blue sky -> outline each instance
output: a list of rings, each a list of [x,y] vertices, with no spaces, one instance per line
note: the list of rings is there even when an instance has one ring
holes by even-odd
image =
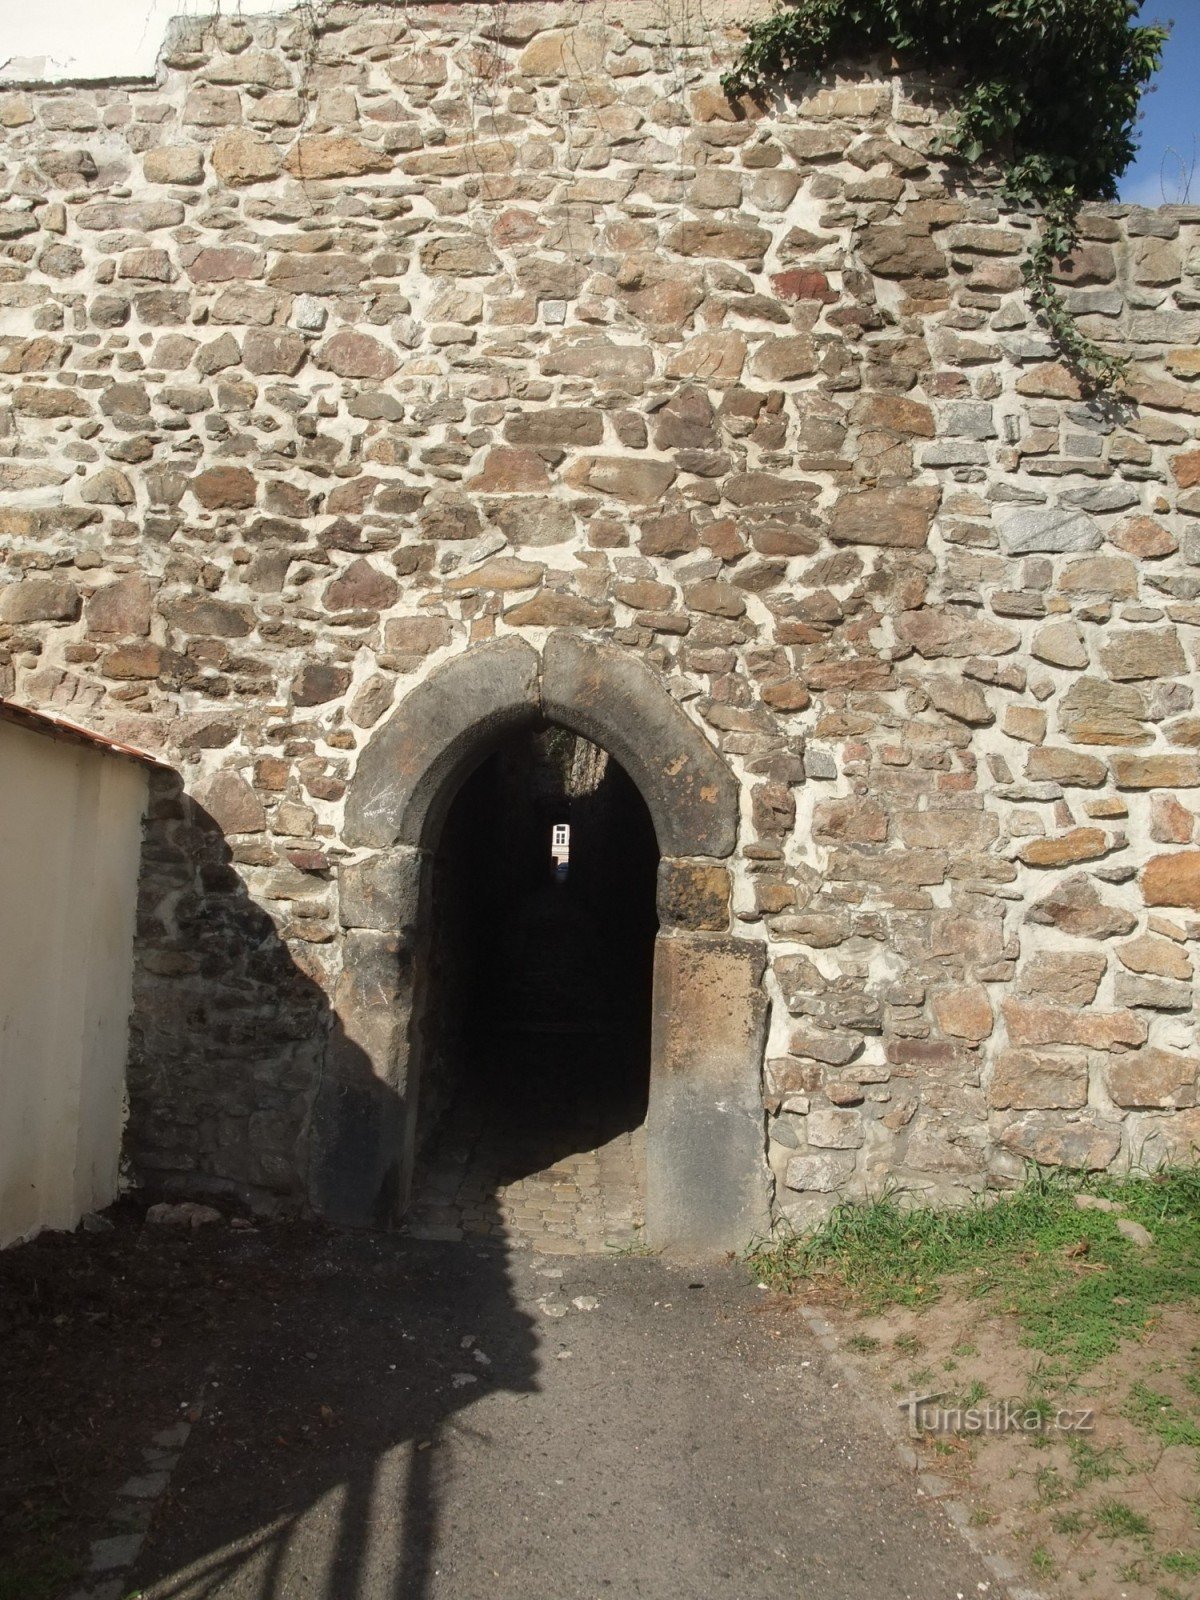
[[[1200,0],[1145,0],[1139,22],[1174,22],[1172,34],[1165,49],[1162,68],[1142,102],[1142,118],[1137,131],[1139,155],[1120,183],[1120,198],[1147,206],[1182,201],[1190,169],[1190,203],[1200,204]]]

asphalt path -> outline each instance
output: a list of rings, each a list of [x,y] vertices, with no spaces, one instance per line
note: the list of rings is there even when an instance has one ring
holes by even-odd
[[[933,1502],[922,1498],[876,1416],[843,1386],[799,1316],[761,1291],[735,1263],[690,1268],[651,1258],[548,1258],[489,1245],[330,1236],[303,1271],[293,1269],[248,1329],[212,1352],[204,1407],[126,1590],[153,1600],[719,1600],[945,1600],[997,1593],[994,1581]],[[269,1249],[269,1240],[247,1236],[239,1250]]]

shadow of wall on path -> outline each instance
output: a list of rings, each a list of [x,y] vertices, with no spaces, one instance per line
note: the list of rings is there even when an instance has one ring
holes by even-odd
[[[280,1600],[300,1583],[319,1600],[421,1600],[437,1535],[439,1488],[449,1437],[470,1427],[461,1417],[484,1392],[537,1390],[537,1341],[532,1319],[517,1308],[506,1247],[492,1238],[426,1245],[383,1233],[340,1234],[309,1225],[228,1235],[229,1270],[262,1273],[262,1307],[213,1352],[208,1402],[137,1567],[134,1584],[150,1600],[227,1596],[247,1600]],[[155,776],[145,830],[131,1055],[128,1155],[148,1195],[187,1193],[287,1213],[305,1205],[296,1176],[322,1086],[322,1063],[335,1061],[342,1145],[332,1154],[353,1187],[357,1140],[384,1140],[405,1124],[402,1097],[377,1078],[364,1051],[344,1033],[325,986],[320,943],[285,938],[296,912],[326,908],[328,872],[285,862],[267,869],[267,889],[290,894],[279,922],[251,897],[221,827],[171,773]],[[493,1203],[483,1220],[500,1222]]]

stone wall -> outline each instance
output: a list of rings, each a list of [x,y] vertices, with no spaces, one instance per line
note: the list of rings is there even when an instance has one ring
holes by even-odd
[[[738,777],[743,799],[729,930],[766,948],[770,1013],[762,1142],[780,1209],[803,1221],[889,1177],[942,1198],[1016,1178],[1027,1159],[1092,1168],[1187,1154],[1200,1133],[1192,1027],[1200,863],[1190,791],[1200,785],[1200,716],[1194,704],[1200,577],[1200,211],[1092,209],[1067,292],[1089,332],[1136,357],[1128,404],[1086,404],[1030,319],[1019,272],[1030,224],[933,156],[939,101],[921,82],[850,76],[798,87],[767,113],[727,103],[717,84],[737,31],[676,0],[671,5],[331,5],[319,14],[176,26],[154,84],[16,90],[0,96],[0,692],[125,737],[175,764],[182,782],[160,786],[147,839],[134,1028],[132,1158],[153,1182],[303,1199],[311,1110],[349,971],[338,901],[343,806],[361,748],[413,686],[474,643],[567,629],[634,654],[651,666]]]

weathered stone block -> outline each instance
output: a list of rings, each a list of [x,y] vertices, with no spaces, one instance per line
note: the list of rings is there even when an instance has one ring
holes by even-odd
[[[412,848],[399,847],[377,852],[361,861],[341,864],[337,871],[339,917],[342,927],[372,929],[402,936],[409,936],[418,924],[422,880],[429,864],[424,852]]]
[[[308,345],[300,335],[278,329],[249,329],[243,339],[242,358],[247,370],[256,375],[277,375],[294,376],[304,364],[308,355]],[[209,364],[214,360],[210,355]]]
[[[1140,1050],[1114,1059],[1106,1065],[1104,1076],[1105,1086],[1110,1097],[1119,1107],[1136,1109],[1167,1108],[1195,1105],[1200,1059],[1152,1047],[1145,1047]]]
[[[728,928],[731,885],[728,868],[713,862],[680,860],[665,858],[660,862],[658,877],[658,914],[662,926],[693,930],[726,932]]]
[[[246,186],[269,181],[277,177],[281,170],[281,160],[276,148],[243,128],[220,137],[214,145],[211,154],[213,169],[222,181],[234,186]]]
[[[301,138],[288,153],[284,165],[288,172],[302,181],[362,176],[366,174],[391,170],[394,158],[385,151],[347,134],[323,134]]]
[[[1083,677],[1076,682],[1064,697],[1059,708],[1059,727],[1065,737],[1086,745],[1126,746],[1151,743],[1153,735],[1145,725],[1149,709],[1142,692],[1127,685],[1111,683],[1097,678]]]
[[[212,817],[225,834],[261,833],[266,827],[266,813],[263,804],[247,781],[237,771],[226,769],[217,773],[200,785],[196,792],[196,800]]]
[[[991,1035],[994,1024],[992,1007],[986,988],[981,984],[969,984],[936,991],[932,998],[933,1012],[940,1030],[951,1037],[964,1039],[977,1044]]]
[[[1086,1105],[1088,1094],[1088,1059],[1085,1054],[1069,1051],[1025,1050],[1009,1049],[1000,1052],[995,1060],[988,1092],[989,1106],[998,1109],[1028,1110],[1051,1109],[1076,1109]]]
[[[308,662],[292,680],[291,697],[294,705],[305,706],[324,704],[343,695],[348,687],[352,676],[349,668],[326,662]]]
[[[1101,529],[1094,519],[1075,509],[1061,506],[1036,507],[1015,506],[999,508],[995,514],[1002,550],[1009,555],[1074,552],[1098,549],[1102,541]]]
[[[66,579],[54,578],[29,577],[21,581],[7,584],[0,592],[0,621],[17,625],[38,622],[71,622],[81,614],[81,599],[77,588]]]
[[[785,1184],[791,1190],[830,1193],[841,1188],[853,1170],[856,1158],[849,1152],[831,1151],[819,1154],[797,1156],[788,1161],[785,1173]]]
[[[1100,954],[1054,951],[1039,952],[1021,971],[1021,988],[1029,993],[1046,997],[1070,1006],[1088,1006],[1093,1002],[1107,967],[1106,957]]]
[[[647,1208],[657,1242],[678,1249],[718,1250],[755,1235],[767,1216],[766,1174],[762,1142],[761,1063],[768,1008],[761,984],[766,959],[764,947],[746,941],[701,934],[659,937],[656,948],[651,1092],[647,1123]]]
[[[1042,1165],[1061,1166],[1074,1170],[1097,1171],[1108,1167],[1117,1156],[1121,1143],[1119,1127],[1104,1122],[1095,1114],[1081,1113],[1069,1120],[1044,1115],[1031,1114],[1010,1125],[999,1134],[1000,1142],[1022,1158]]]
[[[98,638],[125,638],[147,635],[150,630],[152,589],[147,580],[136,574],[130,574],[98,588],[86,602],[85,615],[88,633]]]
[[[830,526],[830,537],[837,543],[916,549],[925,545],[941,496],[938,488],[911,487],[888,490],[868,489],[842,494],[835,505]]]
[[[317,349],[313,358],[316,365],[343,377],[382,380],[391,376],[400,365],[399,357],[379,341],[366,334],[349,329],[342,329]]]
[[[1140,628],[1120,631],[1101,646],[1100,659],[1105,670],[1113,680],[1130,681],[1180,675],[1189,669],[1178,635],[1173,628]]]
[[[1147,905],[1175,906],[1200,911],[1200,851],[1187,850],[1153,856],[1141,874],[1142,895]]]
[[[1073,1045],[1102,1050],[1133,1047],[1144,1043],[1147,1035],[1146,1023],[1129,1011],[1105,1012],[1058,1007],[1011,998],[1003,1002],[1002,1009],[1010,1041],[1015,1045]]]
[[[257,494],[257,482],[251,470],[244,467],[224,466],[207,469],[190,480],[189,487],[200,504],[209,510],[227,509],[244,510],[254,506]]]

